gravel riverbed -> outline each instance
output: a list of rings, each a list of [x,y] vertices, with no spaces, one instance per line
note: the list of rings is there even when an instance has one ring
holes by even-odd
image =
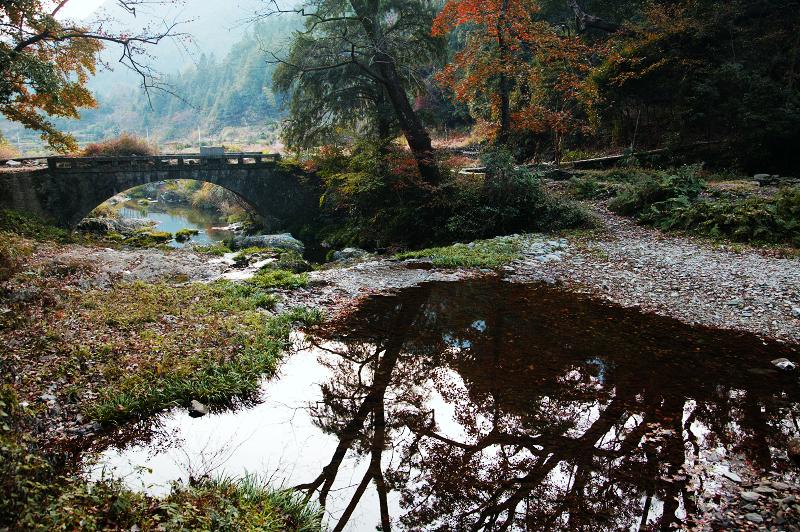
[[[800,257],[784,258],[772,251],[750,248],[716,246],[700,239],[667,235],[655,230],[639,226],[627,219],[599,210],[606,231],[599,235],[571,240],[555,260],[542,261],[539,253],[530,254],[508,268],[510,280],[521,282],[541,280],[562,282],[572,290],[591,294],[626,307],[633,307],[678,319],[686,323],[752,332],[760,336],[791,342],[800,342]]]

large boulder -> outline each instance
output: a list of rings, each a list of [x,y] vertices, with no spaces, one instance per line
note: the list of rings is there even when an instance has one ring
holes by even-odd
[[[240,249],[255,247],[270,248],[292,250],[302,254],[306,251],[303,243],[288,233],[283,234],[269,235],[260,235],[240,236],[235,238],[233,243],[235,248]]]
[[[86,218],[78,224],[77,228],[79,231],[88,232],[99,234],[107,234],[113,232],[124,234],[131,234],[143,229],[151,228],[156,224],[154,221],[146,219],[120,219],[118,220],[110,218]]]
[[[133,233],[143,229],[151,228],[157,225],[155,221],[148,219],[140,218],[132,219],[124,219],[114,220],[117,233],[118,232],[124,234]]]
[[[333,261],[338,262],[345,262],[362,259],[370,254],[366,251],[358,248],[346,248],[333,252],[332,257]]]
[[[115,220],[108,218],[85,218],[77,225],[77,230],[85,232],[101,234],[105,234],[116,231]]]

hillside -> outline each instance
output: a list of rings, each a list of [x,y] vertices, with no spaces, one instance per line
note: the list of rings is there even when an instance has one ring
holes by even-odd
[[[167,76],[167,82],[173,94],[162,92],[152,92],[150,101],[141,89],[129,87],[112,93],[98,92],[99,108],[85,112],[80,122],[69,122],[64,126],[82,141],[92,140],[123,131],[133,132],[163,141],[197,137],[199,128],[202,137],[217,136],[227,127],[257,127],[261,133],[266,134],[274,129],[273,124],[281,114],[281,97],[272,93],[272,73],[275,65],[268,63],[266,50],[279,48],[288,36],[289,28],[284,19],[257,24],[249,29],[222,59],[216,53],[203,54],[198,58],[197,63],[178,73]]]
[[[119,51],[111,46],[102,52],[102,60],[113,68],[102,70],[88,83],[98,101],[98,108],[83,110],[80,120],[55,120],[59,127],[74,134],[82,145],[123,132],[132,132],[159,142],[197,142],[198,135],[204,140],[268,144],[275,139],[276,121],[281,115],[281,97],[272,93],[272,74],[275,66],[268,63],[268,50],[279,51],[285,47],[297,22],[286,16],[264,19],[255,23],[249,20],[263,3],[259,0],[245,0],[221,4],[193,0],[170,6],[141,6],[135,19],[125,15],[115,2],[109,1],[86,21],[111,19],[133,32],[171,20],[185,21],[180,31],[192,34],[189,42],[165,41],[153,48],[149,63],[162,74],[170,92],[151,91],[148,98],[135,74],[123,67],[115,64]],[[19,125],[1,120],[0,131],[29,155],[43,150],[38,134],[23,129]]]

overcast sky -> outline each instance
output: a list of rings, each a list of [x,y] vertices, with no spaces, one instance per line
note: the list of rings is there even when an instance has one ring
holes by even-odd
[[[60,13],[62,17],[73,19],[81,19],[91,14],[92,12],[103,4],[104,0],[70,0]]]

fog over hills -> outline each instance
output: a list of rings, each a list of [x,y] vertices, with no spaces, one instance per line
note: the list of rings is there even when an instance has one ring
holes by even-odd
[[[162,74],[175,74],[198,64],[203,54],[224,57],[235,43],[239,42],[251,27],[255,16],[269,7],[267,0],[237,0],[225,1],[203,0],[183,0],[175,2],[157,2],[137,6],[135,17],[119,6],[116,0],[106,0],[105,4],[84,21],[91,23],[110,21],[111,27],[135,33],[147,28],[156,32],[174,23],[179,24],[174,31],[189,35],[188,37],[163,41],[157,46],[148,47],[150,55],[146,63]],[[90,84],[101,96],[111,90],[118,90],[123,86],[127,89],[141,81],[138,75],[117,62],[121,53],[118,47],[109,45],[102,55],[103,60],[112,70],[102,69]],[[296,1],[283,1],[282,6],[292,6]]]
[[[289,14],[258,18],[256,14],[269,8],[267,0],[237,0],[221,2],[206,0],[189,0],[146,3],[137,7],[135,17],[119,6],[115,0],[106,0],[105,4],[84,20],[87,25],[103,28],[113,33],[154,34],[173,23],[179,23],[175,31],[188,36],[178,39],[168,39],[147,48],[147,55],[136,59],[153,68],[169,92],[155,90],[145,93],[140,75],[120,63],[121,48],[111,43],[101,53],[101,61],[109,67],[99,66],[97,75],[88,83],[98,102],[98,108],[82,110],[80,120],[53,119],[58,127],[73,134],[82,145],[127,131],[159,142],[176,141],[197,143],[199,138],[248,144],[274,142],[282,111],[282,95],[272,94],[272,73],[276,65],[268,63],[268,50],[279,55],[287,47],[293,29],[300,26],[299,16]],[[37,153],[44,148],[37,133],[25,130],[18,124],[0,118],[0,132],[13,140],[27,153]],[[281,7],[296,5],[296,0],[283,0]]]

